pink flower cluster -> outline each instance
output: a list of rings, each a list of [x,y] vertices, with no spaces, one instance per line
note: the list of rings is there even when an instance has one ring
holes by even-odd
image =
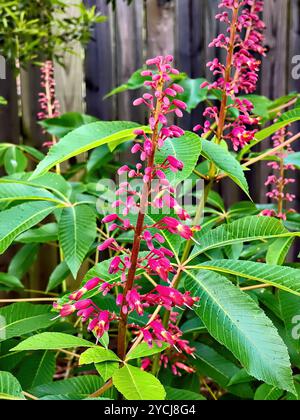
[[[287,210],[285,204],[287,203],[291,203],[295,200],[296,196],[286,191],[286,188],[290,185],[296,182],[295,178],[287,177],[287,171],[294,171],[297,169],[292,165],[283,163],[285,159],[290,154],[294,152],[291,146],[284,147],[274,154],[274,158],[277,158],[273,162],[269,162],[268,165],[275,173],[269,176],[264,186],[271,187],[271,190],[266,194],[267,198],[277,203],[277,211],[273,209],[267,209],[262,212],[262,216],[272,217],[276,217],[283,220],[287,220],[287,213],[296,212],[292,209]],[[286,141],[293,134],[285,128],[281,128],[273,137],[273,142],[274,148],[278,147]]]
[[[39,93],[39,100],[41,111],[38,115],[38,118],[41,120],[58,117],[60,113],[60,106],[55,94],[55,90],[54,67],[52,61],[46,61],[41,69],[41,87],[43,88],[43,92]]]
[[[180,73],[172,67],[173,57],[169,56],[165,57],[160,56],[147,61],[148,66],[154,66],[154,70],[144,70],[141,75],[147,78],[145,85],[153,91],[134,101],[135,106],[142,104],[146,105],[150,112],[149,122],[152,132],[151,136],[141,129],[134,132],[138,139],[132,150],[133,154],[139,154],[141,162],[133,170],[126,165],[120,168],[118,172],[120,176],[127,174],[127,179],[139,179],[143,185],[142,189],[134,189],[129,181],[123,182],[117,192],[118,198],[112,206],[118,210],[123,205],[123,211],[105,217],[102,222],[108,225],[109,232],[121,231],[134,232],[135,240],[132,249],[128,249],[118,243],[114,237],[108,239],[98,247],[101,253],[109,249],[118,254],[110,261],[109,274],[121,278],[118,282],[105,282],[99,279],[92,279],[81,289],[70,296],[71,302],[60,307],[56,306],[62,317],[77,312],[85,321],[89,320],[89,329],[100,339],[108,329],[111,321],[123,319],[134,312],[141,316],[145,315],[148,309],[160,307],[172,312],[175,308],[192,308],[198,300],[188,292],[183,293],[174,288],[172,282],[176,271],[172,263],[173,253],[170,249],[164,246],[165,242],[164,232],[168,232],[187,240],[193,239],[194,232],[200,229],[183,223],[191,218],[185,210],[180,207],[175,198],[175,190],[169,182],[165,173],[166,170],[179,171],[183,170],[183,163],[173,156],[169,156],[160,164],[156,163],[155,152],[162,147],[167,139],[181,137],[185,131],[174,125],[168,125],[168,116],[174,114],[180,118],[187,106],[176,98],[178,93],[182,93],[183,89],[172,81],[172,76]],[[182,339],[182,333],[177,325],[177,314],[173,312],[167,326],[163,323],[161,317],[149,315],[150,320],[146,326],[130,325],[133,333],[142,336],[145,342],[152,346],[153,342],[160,343],[164,342],[175,348],[177,352],[193,353],[194,349],[190,347],[188,342]],[[84,299],[85,294],[92,290],[105,296],[116,287],[123,292],[116,297],[116,303],[120,308],[120,315],[106,311],[102,311],[89,299]],[[166,206],[174,212],[174,216],[162,216],[161,220],[146,224],[145,217],[150,209],[161,210]],[[150,293],[143,293],[138,281],[143,273],[155,280],[157,284]],[[138,212],[138,218],[135,224],[128,215],[134,209]],[[134,267],[133,285],[129,287],[131,271]],[[141,254],[141,245],[147,250]]]
[[[54,66],[52,61],[46,61],[41,69],[41,85],[43,92],[39,93],[39,102],[41,110],[37,116],[39,120],[44,120],[54,118],[60,116],[60,106],[59,102],[56,98],[55,89]],[[54,143],[53,141],[49,142],[45,142],[42,146],[48,147],[52,147]]]
[[[207,64],[216,79],[212,84],[205,82],[201,87],[208,87],[209,91],[216,89],[222,92],[222,101],[224,109],[219,110],[217,106],[207,108],[204,114],[206,120],[203,126],[198,124],[193,130],[205,133],[212,131],[221,139],[227,139],[231,141],[235,150],[241,148],[254,139],[256,130],[250,128],[259,124],[259,119],[252,117],[253,104],[247,100],[238,99],[237,95],[243,92],[247,94],[254,92],[257,84],[261,61],[257,59],[257,55],[265,55],[265,50],[263,46],[264,38],[263,33],[265,26],[259,15],[263,10],[263,1],[257,0],[227,0],[221,2],[219,7],[225,9],[215,17],[228,25],[228,34],[220,34],[209,46],[225,49],[227,55],[227,59],[225,64],[216,58]],[[232,109],[238,110],[239,116],[232,121],[223,121],[225,112],[227,117]],[[219,130],[214,131],[214,124]]]

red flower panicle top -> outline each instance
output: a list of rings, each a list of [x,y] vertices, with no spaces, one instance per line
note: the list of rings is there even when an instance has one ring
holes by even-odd
[[[200,131],[204,134],[210,131],[215,133],[219,141],[223,139],[231,141],[235,150],[242,148],[254,138],[256,130],[250,128],[259,124],[259,119],[251,116],[253,105],[248,99],[239,99],[236,95],[253,93],[256,89],[261,62],[259,56],[265,55],[264,40],[263,32],[265,28],[264,22],[260,19],[259,15],[263,10],[263,1],[257,0],[223,0],[218,7],[223,10],[215,17],[227,25],[227,33],[221,34],[211,42],[210,46],[226,50],[226,62],[222,63],[217,57],[207,64],[216,80],[212,83],[205,82],[202,87],[207,87],[210,91],[217,88],[222,94],[222,102],[220,111],[216,106],[208,107],[204,113],[205,121],[204,125],[197,125],[193,130]],[[230,116],[232,121],[226,120],[226,116]],[[240,112],[237,118],[235,115],[236,111]],[[235,113],[231,113],[233,109]]]

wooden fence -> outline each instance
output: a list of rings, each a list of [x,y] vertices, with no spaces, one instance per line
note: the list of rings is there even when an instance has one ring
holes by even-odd
[[[132,6],[128,6],[126,1],[118,0],[115,12],[106,4],[106,0],[84,0],[88,6],[95,5],[108,19],[107,23],[97,25],[93,34],[93,39],[85,52],[85,57],[79,46],[76,46],[77,56],[65,55],[65,68],[57,66],[56,73],[58,95],[64,111],[84,111],[101,119],[127,119],[143,122],[144,116],[143,112],[132,107],[131,102],[136,93],[128,92],[104,101],[102,97],[115,86],[125,82],[136,69],[141,67],[146,58],[158,54],[175,54],[177,67],[192,77],[209,76],[206,66],[207,61],[218,53],[213,49],[209,49],[208,44],[222,29],[214,17],[217,12],[219,0],[133,0]],[[264,19],[267,25],[266,42],[269,52],[263,63],[259,92],[271,98],[275,98],[295,90],[300,91],[300,81],[292,78],[292,58],[296,55],[300,55],[300,0],[265,0]],[[43,141],[41,132],[36,122],[36,115],[38,111],[39,70],[31,67],[28,72],[23,71],[21,77],[21,101],[18,100],[16,81],[8,69],[7,80],[0,80],[0,94],[9,100],[9,107],[2,108],[0,114],[0,140],[16,142],[21,138],[33,145],[40,145]],[[267,170],[265,165],[257,165],[250,182],[254,199],[258,201],[264,200],[265,189],[264,184]],[[242,197],[241,192],[230,185],[223,185],[223,191],[229,203]],[[185,117],[183,123],[185,128],[190,129],[201,117],[201,107],[190,115]]]

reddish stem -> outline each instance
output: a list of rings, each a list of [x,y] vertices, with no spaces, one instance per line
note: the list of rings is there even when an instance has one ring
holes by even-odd
[[[138,219],[136,225],[131,257],[131,263],[123,295],[123,305],[121,310],[118,334],[118,355],[121,360],[125,359],[127,347],[126,341],[128,318],[126,301],[125,299],[129,291],[133,290],[138,264],[139,254],[141,246],[142,236],[144,229],[145,215],[147,210],[149,195],[151,191],[152,183],[152,176],[151,174],[149,182],[145,184],[143,188]],[[155,155],[157,147],[157,142],[159,135],[159,125],[158,118],[161,111],[161,103],[158,99],[154,116],[156,124],[152,137],[152,152],[147,162],[147,168],[154,168],[155,159]],[[162,92],[164,83],[162,78],[158,90]]]

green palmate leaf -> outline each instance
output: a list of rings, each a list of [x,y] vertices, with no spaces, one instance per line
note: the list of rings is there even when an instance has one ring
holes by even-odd
[[[22,279],[29,270],[32,265],[36,259],[39,248],[38,244],[32,243],[34,244],[28,244],[22,247],[15,255],[12,259],[9,265],[8,272],[9,274],[14,276],[20,279]]]
[[[29,185],[37,187],[42,187],[49,190],[60,197],[66,198],[70,196],[72,188],[70,184],[60,175],[53,172],[49,172],[37,177],[33,180],[29,181],[28,179],[33,174],[26,174],[27,179],[23,181]]]
[[[202,400],[206,400],[206,398],[201,395],[194,392],[182,389],[177,389],[170,387],[166,387],[166,394],[167,392],[166,400],[171,401],[185,401]]]
[[[248,384],[241,386],[229,385],[230,380],[241,371],[232,361],[224,357],[221,353],[210,347],[201,343],[192,343],[196,350],[195,354],[196,358],[193,362],[201,376],[206,376],[211,378],[223,388],[227,389],[231,393],[242,398],[251,398],[253,393],[250,386]]]
[[[23,233],[15,239],[17,240],[15,241],[25,244],[30,244],[35,243],[39,244],[53,242],[57,240],[58,238],[58,225],[55,223],[49,223],[37,228],[31,229]]]
[[[22,360],[24,357],[24,353],[9,353],[10,348],[12,348],[17,342],[17,340],[8,340],[8,341],[0,343],[0,347],[2,355],[0,355],[0,370],[7,371],[13,371],[19,364]]]
[[[124,397],[128,400],[165,400],[166,394],[164,388],[156,377],[137,368],[126,364],[124,367],[114,373],[113,378],[113,384]]]
[[[54,270],[51,275],[49,281],[47,288],[47,292],[51,291],[63,283],[71,273],[69,268],[66,262],[62,261]]]
[[[32,355],[28,356],[22,363],[17,373],[17,377],[20,382],[23,389],[27,390],[31,388],[51,382],[54,376],[56,368],[55,361],[56,356],[54,352],[47,351],[45,352],[39,352],[32,357]]]
[[[219,169],[227,174],[249,197],[249,189],[247,181],[242,167],[238,161],[234,157],[230,152],[221,146],[213,142],[202,139],[203,155],[214,163]]]
[[[52,194],[46,190],[16,183],[0,183],[0,202],[17,201],[48,201],[56,203],[61,204],[62,202]]]
[[[98,121],[97,118],[87,115],[74,112],[69,112],[71,113],[66,113],[59,117],[45,120],[40,122],[40,125],[49,133],[59,138],[63,137],[72,131],[84,125],[92,123]]]
[[[181,331],[185,334],[196,333],[200,333],[207,332],[206,328],[203,323],[198,317],[195,317],[190,320],[186,321],[181,327]]]
[[[59,395],[68,396],[77,395],[79,400],[87,397],[99,389],[100,389],[103,384],[103,380],[99,376],[93,375],[86,375],[73,378],[42,385],[41,385],[30,390],[31,393],[39,398],[52,395],[54,396]]]
[[[22,172],[26,169],[28,162],[27,158],[25,156],[20,149],[15,146],[11,147],[9,147],[6,152],[4,158],[4,164],[6,172],[10,175],[15,173]]]
[[[4,273],[0,273],[0,284],[5,286],[9,288],[9,289],[13,289],[24,288],[24,287],[18,278],[10,274]]]
[[[288,155],[285,159],[285,164],[288,165],[293,165],[299,169],[300,169],[300,152],[295,152],[297,153],[292,153]]]
[[[129,136],[135,137],[133,132],[139,125],[135,123],[119,121],[121,122],[97,122],[83,126],[75,130],[64,137],[53,147],[50,150],[46,157],[38,166],[32,176],[34,178],[44,174],[56,165],[80,154],[88,151],[105,144],[109,144],[124,139],[128,139]]]
[[[20,234],[34,226],[40,222],[53,212],[57,208],[53,204],[46,202],[28,202],[11,208],[0,213],[0,254],[2,254]]]
[[[150,348],[148,344],[147,343],[143,343],[138,346],[131,352],[130,351],[127,357],[127,360],[132,360],[151,356],[155,354],[161,353],[170,347],[167,343],[163,343],[161,347],[155,344]]]
[[[216,261],[206,262],[196,268],[217,272],[223,274],[228,274],[271,285],[277,288],[299,296],[300,296],[300,270],[288,267],[284,267],[271,265],[249,261],[223,260],[214,260]]]
[[[170,170],[167,170],[166,173],[168,179],[172,185],[176,185],[185,180],[189,178],[192,172],[195,168],[199,158],[201,151],[201,141],[200,137],[195,134],[190,132],[186,132],[185,135],[178,139],[170,139],[166,140],[162,149],[157,152],[156,157],[156,161],[160,164],[164,162],[168,156],[172,156],[176,158],[184,163],[184,170],[175,173]]]
[[[270,401],[274,401],[278,400],[283,396],[284,392],[280,389],[276,388],[276,387],[265,384],[262,384],[257,390],[255,394],[254,400],[259,401],[266,401],[266,400]]]
[[[31,155],[33,157],[38,161],[41,161],[43,158],[44,160],[45,155],[41,152],[33,147],[25,145],[18,145],[17,147],[22,151],[27,154]]]
[[[235,385],[252,382],[256,379],[249,375],[245,369],[242,369],[233,376],[228,384],[228,386]]]
[[[58,231],[59,240],[64,254],[65,260],[72,273],[73,277],[76,278],[78,271],[86,256],[96,237],[96,215],[90,207],[86,205],[81,205],[72,207],[64,208],[59,222]]]
[[[94,363],[111,362],[120,362],[120,360],[116,354],[110,350],[100,347],[94,347],[96,348],[91,348],[87,350],[81,355],[79,363],[81,365],[86,365]]]
[[[110,379],[111,379],[113,375],[119,368],[119,362],[103,362],[95,365],[96,368],[98,372],[104,381],[106,382]]]
[[[25,400],[20,383],[18,381],[13,375],[8,372],[0,372],[0,400]]]
[[[62,333],[55,333],[48,332],[40,334],[31,337],[25,340],[10,351],[17,351],[40,350],[56,350],[62,348],[64,349],[80,347],[94,347],[95,344],[81,338]]]
[[[0,326],[0,342],[15,337],[19,337],[35,331],[44,329],[53,323],[52,319],[54,315],[50,313],[50,307],[45,305],[34,305],[27,303],[17,303],[0,309],[0,318],[4,321]]]
[[[41,189],[42,188],[50,191],[56,195],[60,199],[68,203],[68,197],[70,196],[72,189],[71,185],[60,175],[53,172],[50,172],[38,177],[31,181],[28,181],[28,179],[32,174],[30,173],[22,174],[22,176],[18,175],[13,176],[0,179],[0,184],[4,183],[7,184],[11,183],[23,185],[37,188]]]
[[[215,380],[220,386],[225,387],[227,386],[231,378],[235,375],[240,371],[238,367],[232,362],[227,359],[212,348],[204,344],[197,343],[192,345],[196,348],[195,355],[196,356],[195,363],[199,372],[203,375],[208,376]]]
[[[225,204],[222,198],[218,193],[214,191],[210,191],[207,201],[208,204],[218,209],[222,212],[225,212]]]
[[[112,399],[109,398],[100,397],[96,398],[89,398],[88,395],[82,394],[69,394],[59,395],[55,394],[57,395],[47,395],[40,398],[40,400],[45,401],[94,401],[98,401],[102,400],[107,401]]]
[[[194,296],[200,297],[202,303],[195,311],[204,323],[212,336],[231,351],[240,362],[250,375],[266,383],[291,392],[295,392],[289,358],[287,349],[274,326],[257,305],[251,297],[241,291],[225,278],[216,273],[207,272],[189,273],[186,282],[186,289],[191,291]]]
[[[222,248],[226,246],[236,244],[242,242],[251,242],[261,240],[281,238],[286,238],[290,239],[290,237],[299,235],[298,234],[289,232],[284,226],[282,222],[274,218],[268,218],[257,216],[250,216],[219,227],[204,234],[200,233],[197,237],[197,241],[201,244],[194,248],[193,252],[190,259],[191,260],[200,254],[216,248]]]
[[[266,262],[271,265],[283,265],[294,241],[294,238],[281,238],[276,240],[269,246],[266,257]]]

